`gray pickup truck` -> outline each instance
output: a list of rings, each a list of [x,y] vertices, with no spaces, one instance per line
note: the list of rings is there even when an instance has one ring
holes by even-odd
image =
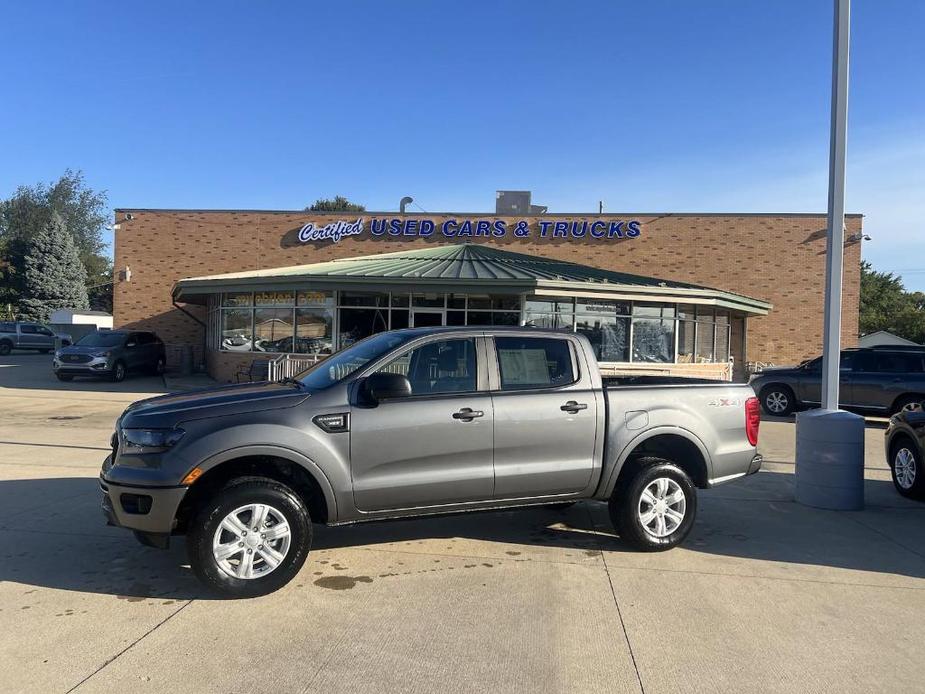
[[[36,350],[43,353],[48,353],[60,346],[68,346],[73,342],[70,334],[56,333],[46,326],[39,323],[15,321],[0,321],[0,356],[8,355],[13,349],[28,350]]]
[[[756,472],[762,463],[756,451],[760,407],[749,385],[659,377],[602,378],[588,340],[579,334],[524,328],[410,328],[377,334],[335,354],[293,379],[162,396],[134,403],[120,416],[100,478],[108,523],[132,529],[142,543],[166,548],[171,535],[186,534],[189,559],[196,575],[215,591],[237,597],[265,594],[285,585],[302,567],[311,546],[312,522],[336,525],[371,520],[591,500],[607,502],[616,531],[630,546],[648,551],[669,549],[683,540],[693,525],[697,505],[696,488],[707,488]]]

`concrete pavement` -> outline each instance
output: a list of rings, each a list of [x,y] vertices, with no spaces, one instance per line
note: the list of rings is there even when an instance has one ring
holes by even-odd
[[[868,429],[867,510],[853,514],[809,509],[792,503],[792,423],[763,422],[761,451],[774,463],[750,479],[701,493],[699,520],[685,546],[663,554],[630,552],[611,532],[604,505],[583,502],[563,511],[537,509],[316,530],[314,550],[297,580],[273,595],[249,601],[220,601],[202,592],[186,565],[182,540],[166,551],[143,548],[127,532],[106,527],[99,512],[96,477],[116,417],[130,401],[164,390],[159,378],[130,379],[122,384],[54,381],[47,355],[14,355],[0,359],[0,658],[0,692],[194,691],[199,692],[471,692],[475,691],[700,692],[779,691],[822,692],[913,691],[922,689],[918,654],[925,608],[925,507],[895,495],[882,459],[882,429]]]

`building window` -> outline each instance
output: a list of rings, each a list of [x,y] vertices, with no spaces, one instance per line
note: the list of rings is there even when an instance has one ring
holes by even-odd
[[[715,315],[713,307],[706,307],[698,306],[696,310],[697,326],[695,359],[697,363],[708,363],[714,361],[714,326]]]
[[[286,309],[258,308],[254,314],[254,351],[271,352],[281,352],[292,346],[293,334],[293,312],[292,308]]]
[[[333,332],[334,312],[332,308],[295,308],[295,338],[291,349],[283,349],[279,351],[307,354],[328,355],[334,352]]]
[[[678,340],[677,345],[678,357],[677,359],[678,363],[693,363],[695,358],[695,346],[696,323],[692,320],[678,320]]]
[[[254,296],[254,304],[259,307],[292,307],[294,304],[294,292],[290,291],[263,291],[261,292],[256,292]]]
[[[297,292],[290,290],[270,290],[268,291],[228,293],[222,295],[220,348],[229,351],[254,351],[263,352],[328,353],[332,352],[333,294],[329,292]],[[300,306],[313,306],[318,308],[294,308]]]
[[[640,362],[675,362],[675,306],[637,303],[633,305],[632,334],[632,360]]]
[[[597,359],[602,362],[630,362],[630,302],[578,298],[575,305],[575,330],[588,338]]]
[[[339,313],[339,331],[338,338],[340,348],[348,347],[356,342],[376,333],[388,330],[388,310],[375,308],[340,308]]]
[[[599,362],[682,363],[716,363],[729,361],[732,317],[729,311],[708,306],[584,298],[531,296],[522,301],[520,295],[376,292],[341,292],[301,290],[266,290],[254,292],[233,292],[214,296],[214,302],[221,304],[214,323],[220,332],[220,350],[327,355],[376,333],[410,327],[414,310],[441,314],[445,325],[527,326],[580,332],[587,337]]]
[[[253,342],[253,313],[251,309],[221,309],[221,349],[231,351],[251,351]]]
[[[238,307],[253,306],[253,294],[249,292],[240,292],[238,293],[227,293],[223,294],[222,307]]]
[[[572,299],[550,299],[531,297],[525,301],[524,314],[524,325],[550,329],[563,329],[572,330],[574,326],[574,303]]]

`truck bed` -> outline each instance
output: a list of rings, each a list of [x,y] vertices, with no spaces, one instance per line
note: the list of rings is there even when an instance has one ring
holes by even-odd
[[[626,375],[622,376],[601,376],[604,388],[651,386],[711,385],[718,386],[724,386],[737,385],[730,382],[711,379],[686,377],[682,376],[644,375]]]

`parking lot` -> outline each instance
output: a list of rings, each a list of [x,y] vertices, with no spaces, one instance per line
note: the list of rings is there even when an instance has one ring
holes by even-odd
[[[4,663],[0,692],[194,691],[211,692],[525,692],[910,691],[921,690],[920,656],[925,610],[925,506],[904,500],[894,492],[882,454],[882,425],[872,421],[867,429],[866,511],[853,513],[813,510],[792,502],[793,423],[764,421],[761,436],[766,469],[751,478],[702,493],[699,519],[685,546],[662,554],[632,553],[613,535],[604,505],[583,502],[566,510],[538,509],[316,530],[315,548],[299,577],[279,592],[255,600],[221,601],[203,593],[187,568],[182,539],[166,551],[142,547],[125,531],[104,526],[96,477],[117,415],[131,402],[166,390],[160,377],[130,378],[119,384],[85,381],[58,383],[51,374],[50,355],[14,354],[0,359],[0,663]]]

